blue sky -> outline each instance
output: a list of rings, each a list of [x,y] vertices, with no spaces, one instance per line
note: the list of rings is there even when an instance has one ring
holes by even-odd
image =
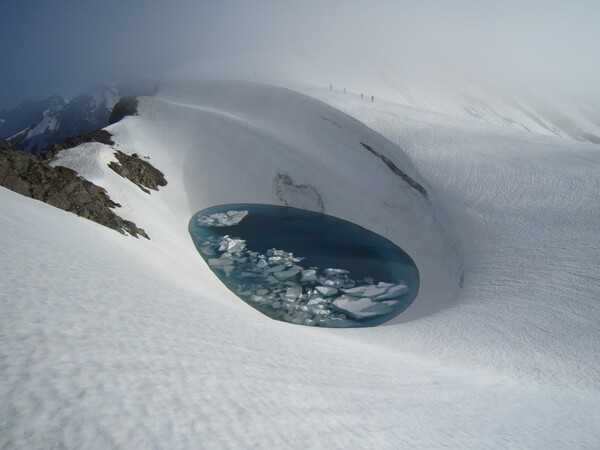
[[[1,0],[0,5],[0,54],[3,62],[0,68],[0,108],[13,106],[24,99],[46,97],[54,92],[70,97],[96,85],[138,75],[163,75],[189,60],[208,61],[217,57],[234,59],[256,54],[271,66],[286,65],[298,54],[311,55],[313,70],[322,61],[335,61],[350,71],[357,54],[375,55],[382,61],[394,61],[409,65],[420,64],[444,71],[450,68],[457,73],[476,74],[495,83],[523,87],[545,84],[549,87],[579,94],[600,93],[600,2],[587,0],[563,1],[506,0],[494,2],[467,0],[381,1],[211,0],[105,0],[101,2],[82,0]]]

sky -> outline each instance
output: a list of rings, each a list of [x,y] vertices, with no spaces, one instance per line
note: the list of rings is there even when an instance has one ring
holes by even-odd
[[[1,0],[0,9],[0,108],[13,106],[26,99],[42,99],[56,92],[68,98],[98,85],[144,75],[163,77],[182,72],[182,68],[226,67],[241,74],[259,72],[328,84],[340,76],[392,65],[408,78],[419,79],[425,74],[434,74],[437,80],[464,79],[509,90],[547,89],[570,95],[600,97],[600,2],[596,0],[495,1],[445,0],[404,1],[400,0],[343,1],[311,0],[102,0]]]

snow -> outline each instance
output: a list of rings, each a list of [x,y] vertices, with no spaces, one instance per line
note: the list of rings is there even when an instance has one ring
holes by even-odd
[[[333,301],[334,305],[344,312],[356,318],[364,318],[387,313],[392,310],[391,306],[385,303],[377,302],[370,298],[366,297],[357,299],[346,295],[342,295]]]
[[[0,260],[0,446],[11,448],[204,447],[247,448],[450,447],[595,448],[600,440],[600,280],[597,199],[600,193],[600,153],[597,146],[461,120],[377,99],[372,103],[326,90],[306,90],[315,100],[288,90],[249,84],[202,82],[167,84],[155,98],[141,98],[138,114],[109,127],[120,150],[145,156],[167,177],[169,185],[149,195],[105,166],[113,151],[100,143],[83,146],[88,156],[77,159],[77,149],[60,152],[55,162],[91,175],[122,206],[118,213],[146,230],[152,240],[136,239],[0,188],[0,231],[4,239]],[[310,186],[322,197],[325,212],[354,222],[386,237],[405,249],[420,269],[421,289],[413,305],[394,320],[376,328],[338,330],[296,326],[271,320],[241,301],[218,280],[195,249],[186,230],[191,215],[207,207],[229,203],[281,203],[272,182],[283,172],[296,184]],[[427,188],[429,199],[423,198],[359,143],[366,142]],[[318,297],[309,307],[317,308],[325,299]],[[318,276],[306,269],[301,276]]]
[[[97,109],[103,107],[109,111],[113,111],[112,110],[120,98],[117,92],[117,88],[111,85],[100,89],[92,93],[93,100],[92,103],[92,108],[96,110]]]
[[[600,140],[600,126],[597,121],[590,121],[580,110],[579,101],[559,96],[540,87],[530,87],[524,92],[514,89],[502,89],[492,84],[479,84],[476,77],[456,78],[447,72],[421,71],[413,67],[388,61],[383,62],[379,56],[362,54],[360,59],[362,63],[349,70],[337,60],[331,60],[325,70],[322,64],[315,65],[314,71],[308,63],[292,69],[302,74],[302,82],[325,87],[332,83],[334,93],[342,94],[345,88],[347,99],[360,100],[360,93],[364,94],[363,103],[370,103],[372,94],[376,102],[383,99],[422,110],[467,119],[464,123],[477,122],[541,134],[594,142]],[[600,112],[597,102],[590,100],[590,110],[596,117]],[[283,78],[276,81],[286,87],[299,88]],[[324,78],[324,72],[329,76]]]

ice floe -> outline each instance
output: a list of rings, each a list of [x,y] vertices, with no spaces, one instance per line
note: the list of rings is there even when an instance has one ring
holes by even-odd
[[[338,327],[361,326],[362,321],[390,314],[403,296],[411,291],[401,280],[396,283],[378,282],[371,278],[360,280],[353,279],[349,271],[341,268],[320,268],[314,267],[305,268],[298,264],[304,259],[282,249],[270,249],[263,254],[249,250],[245,240],[227,235],[198,238],[198,246],[210,266],[237,295],[265,314],[275,319],[297,324],[317,326]],[[208,217],[225,222],[221,215],[216,214]]]
[[[221,227],[237,225],[248,215],[248,211],[237,211],[233,210],[225,213],[217,213],[207,216],[200,216],[198,219],[198,224],[202,226],[215,227]]]

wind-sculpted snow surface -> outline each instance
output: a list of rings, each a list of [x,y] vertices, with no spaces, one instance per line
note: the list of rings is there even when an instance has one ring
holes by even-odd
[[[135,240],[52,207],[0,188],[0,230],[3,240],[0,277],[0,447],[9,448],[561,448],[595,448],[600,440],[600,313],[598,211],[600,161],[597,146],[484,126],[378,101],[360,103],[328,91],[310,92],[335,107],[287,90],[244,83],[167,84],[154,98],[140,98],[138,114],[109,127],[118,150],[148,158],[170,183],[149,195],[108,168],[115,150],[96,142],[58,153],[56,164],[66,165],[107,190],[125,218],[144,228],[153,240]],[[238,202],[281,204],[272,180],[284,173],[298,186],[312,186],[322,197],[325,213],[351,221],[396,243],[412,257],[422,277],[418,296],[406,311],[379,327],[346,329],[301,327],[269,319],[240,300],[223,285],[198,254],[187,232],[189,218],[209,206]],[[359,143],[364,141],[428,191],[428,200]]]

